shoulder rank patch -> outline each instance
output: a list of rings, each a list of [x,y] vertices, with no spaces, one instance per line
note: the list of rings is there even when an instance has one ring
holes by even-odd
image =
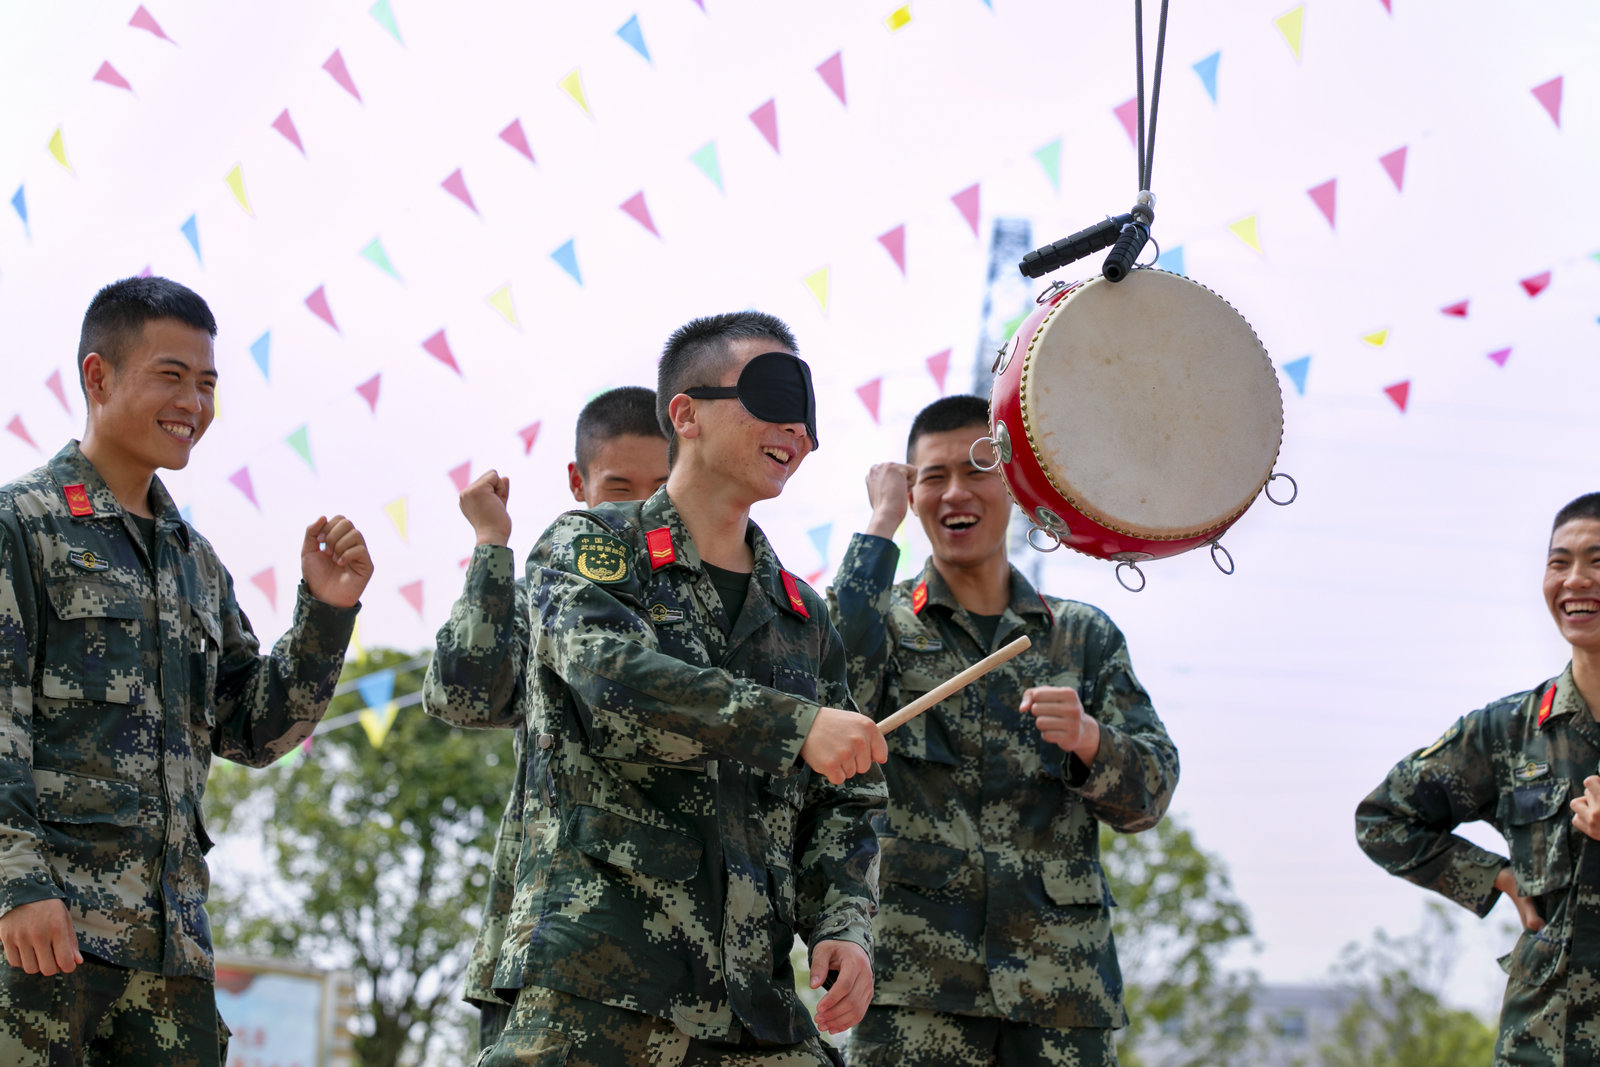
[[[1526,763],[1513,767],[1513,775],[1516,780],[1525,782],[1534,780],[1542,777],[1549,773],[1550,767],[1548,763],[1529,759]]]
[[[650,605],[648,610],[650,619],[657,624],[681,622],[684,617],[684,612],[679,609],[669,608],[663,603],[657,602]]]
[[[942,640],[938,638],[931,638],[924,633],[918,633],[914,635],[902,635],[899,640],[900,647],[922,652],[935,651],[941,650],[943,646]]]
[[[63,486],[63,492],[71,517],[87,517],[95,514],[84,484]]]
[[[912,596],[912,609],[914,614],[919,614],[927,604],[928,596],[926,580],[918,584],[913,591]]]
[[[68,561],[80,569],[91,572],[99,572],[108,570],[111,566],[109,560],[99,556],[90,550],[76,550],[68,553]]]
[[[605,534],[583,534],[576,538],[574,544],[576,571],[582,576],[599,584],[614,584],[626,580],[629,574],[628,561],[630,550],[626,543],[615,537]]]
[[[1556,690],[1556,686],[1552,684],[1544,694],[1537,714],[1536,725],[1542,726],[1551,713]]]
[[[780,570],[780,575],[789,603],[790,609],[802,617],[809,619],[809,613],[801,596],[796,578],[789,572],[785,570]]]
[[[1460,733],[1460,721],[1451,725],[1441,737],[1431,745],[1417,753],[1415,758],[1420,759],[1431,755],[1440,749]]]
[[[649,552],[651,566],[653,571],[675,561],[675,548],[672,541],[671,532],[667,526],[646,532],[646,541]]]

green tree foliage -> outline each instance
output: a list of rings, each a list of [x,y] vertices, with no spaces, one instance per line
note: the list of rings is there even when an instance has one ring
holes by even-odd
[[[390,1067],[442,1054],[458,1063],[467,1059],[458,1004],[462,976],[481,914],[495,829],[512,781],[510,736],[504,731],[461,731],[437,722],[413,705],[401,708],[381,748],[374,748],[363,729],[353,724],[315,736],[310,754],[295,753],[267,771],[251,772],[220,762],[213,769],[207,796],[207,819],[225,839],[263,841],[271,875],[239,876],[220,870],[211,908],[220,949],[349,968],[355,975],[359,1016],[354,1049],[363,1067]],[[415,659],[392,651],[374,651],[365,664],[346,666],[346,680]],[[334,698],[325,721],[363,709],[362,697],[354,691]],[[421,667],[398,675],[394,692],[398,700],[421,688]]]
[[[1182,822],[1169,817],[1152,829],[1138,834],[1117,834],[1102,826],[1100,836],[1103,868],[1118,907],[1113,910],[1113,928],[1124,981],[1129,1024],[1119,1035],[1118,1056],[1124,1067],[1139,1067],[1158,1058],[1162,1067],[1204,1067],[1230,1062],[1251,1040],[1246,1016],[1256,982],[1253,974],[1225,970],[1220,959],[1229,949],[1250,943],[1251,931],[1247,910],[1234,894],[1222,859],[1202,850]]]
[[[1323,1046],[1316,1062],[1320,1067],[1461,1067],[1492,1062],[1495,1032],[1473,1013],[1446,1006],[1438,995],[1454,961],[1455,925],[1443,905],[1431,902],[1422,928],[1413,936],[1395,938],[1378,929],[1370,946],[1347,945],[1336,969],[1342,984],[1353,992],[1354,1001],[1339,1020],[1334,1037]]]

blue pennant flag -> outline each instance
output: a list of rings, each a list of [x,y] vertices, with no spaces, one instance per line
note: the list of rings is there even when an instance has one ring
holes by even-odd
[[[1157,267],[1175,274],[1186,276],[1184,246],[1178,245],[1163,251],[1156,261]]]
[[[11,200],[11,204],[23,223],[26,231],[28,231],[29,225],[24,186],[20,185]]]
[[[181,226],[181,230],[193,249],[198,261],[203,267],[203,258],[201,254],[196,215],[192,214]]]
[[[581,286],[583,283],[576,256],[575,247],[575,240],[569,240],[551,253],[551,258],[561,266]]]
[[[1294,385],[1300,395],[1305,395],[1307,376],[1311,357],[1307,355],[1284,363],[1282,369]]]
[[[361,677],[355,683],[358,691],[369,708],[381,708],[388,704],[393,697],[395,674],[393,670],[384,669]]]
[[[1214,104],[1217,102],[1217,75],[1220,56],[1220,51],[1212,54],[1193,64],[1193,68],[1201,80]]]
[[[250,352],[265,379],[270,380],[270,344],[271,334],[268,330],[250,346]]]
[[[829,559],[828,548],[831,537],[832,523],[828,523],[808,530],[808,534],[816,548],[819,557],[825,566]]]
[[[647,61],[651,61],[651,56],[645,43],[638,16],[636,13],[616,31],[618,36],[632,47]]]

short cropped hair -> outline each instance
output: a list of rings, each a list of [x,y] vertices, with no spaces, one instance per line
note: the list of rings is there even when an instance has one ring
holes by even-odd
[[[1563,525],[1571,521],[1588,519],[1600,521],[1600,491],[1582,495],[1568,503],[1556,514],[1552,527],[1552,534]]]
[[[964,394],[957,394],[940,398],[923,409],[914,419],[907,440],[907,463],[911,462],[916,443],[922,435],[962,429],[974,426],[988,427],[988,402],[979,396]]]
[[[597,451],[610,440],[626,435],[658,438],[662,436],[655,413],[655,394],[649,389],[638,386],[624,386],[601,393],[587,403],[578,416],[575,434],[575,459],[578,470],[586,476]]]
[[[86,384],[83,380],[83,362],[91,352],[98,353],[114,367],[119,367],[130,348],[137,343],[148,321],[171,318],[216,338],[217,323],[205,300],[184,285],[159,276],[136,277],[115,281],[101,289],[92,300],[84,316],[77,359],[80,375],[80,386],[87,396]]]
[[[669,467],[675,462],[678,442],[668,411],[671,398],[691,388],[718,385],[732,358],[731,345],[736,340],[765,339],[798,355],[798,345],[790,328],[776,316],[752,310],[696,318],[678,328],[667,341],[658,365],[658,383],[655,401],[656,415],[661,432],[669,442]]]

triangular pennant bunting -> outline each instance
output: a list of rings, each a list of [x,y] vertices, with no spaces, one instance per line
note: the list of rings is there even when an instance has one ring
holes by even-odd
[[[368,404],[370,410],[374,415],[379,396],[381,384],[381,373],[375,375],[357,386],[356,390]]]
[[[271,608],[275,611],[277,607],[277,586],[274,568],[270,566],[250,577],[250,581],[267,599]]]
[[[906,258],[905,245],[906,233],[904,223],[878,236],[877,240],[888,252],[904,277],[906,273]]]
[[[339,333],[339,329],[332,312],[325,290],[325,286],[320,285],[306,298],[305,303],[309,310]]]
[[[829,290],[829,267],[824,267],[803,278],[804,284],[814,297],[822,311],[826,312],[828,304]]]
[[[27,430],[20,415],[14,415],[6,427],[9,432],[23,441],[35,450],[39,451],[38,446]]]
[[[1256,215],[1250,215],[1229,225],[1229,230],[1244,243],[1259,253],[1262,249],[1259,239]]]
[[[239,491],[260,511],[260,508],[248,467],[243,467],[229,476],[228,481]]]
[[[270,356],[271,332],[265,332],[250,345],[249,351],[265,380],[270,381]]]
[[[1304,395],[1306,390],[1306,384],[1311,357],[1307,355],[1284,363],[1282,369],[1295,387],[1298,394]]]
[[[193,250],[197,260],[203,267],[203,258],[201,253],[196,215],[191,214],[180,227],[181,231]]]
[[[769,99],[750,113],[749,118],[761,133],[775,152],[779,152],[779,143],[775,99]]]
[[[1033,154],[1044,170],[1047,177],[1054,189],[1059,192],[1060,186],[1060,158],[1063,141],[1059,138],[1035,150]]]
[[[403,542],[408,540],[408,509],[406,497],[402,496],[384,505],[382,509],[396,529]]]
[[[567,272],[575,282],[582,286],[583,281],[575,250],[575,239],[570,239],[551,253],[551,258]]]
[[[621,209],[651,233],[659,238],[660,234],[654,223],[647,205],[642,189],[620,205]]]
[[[143,30],[163,40],[174,43],[143,5],[138,5],[128,25],[131,27]]]
[[[836,52],[816,67],[817,72],[842,105],[847,104],[843,69],[842,64],[842,52]]]
[[[1402,191],[1407,157],[1407,147],[1403,146],[1380,157],[1379,161],[1395,186],[1397,191]]]
[[[1325,217],[1331,228],[1335,226],[1336,191],[1337,179],[1331,179],[1308,190],[1308,194],[1315,204]]]
[[[1407,411],[1409,399],[1410,381],[1408,380],[1387,387],[1383,390],[1402,413]]]
[[[525,457],[530,454],[539,436],[541,421],[536,421],[518,430],[518,435],[523,445]]]
[[[945,391],[948,372],[953,349],[947,348],[926,358],[926,365],[941,394]]]
[[[450,469],[447,474],[458,493],[464,491],[471,480],[471,464],[470,460]]]
[[[458,168],[441,182],[443,188],[475,213],[479,213],[465,182],[462,170]]]
[[[1215,52],[1192,65],[1192,69],[1196,72],[1213,103],[1217,104],[1217,79],[1220,56],[1220,52]]]
[[[513,303],[509,282],[488,297],[488,304],[512,325],[520,328]]]
[[[1533,88],[1531,92],[1548,113],[1558,129],[1561,124],[1561,110],[1563,87],[1563,78],[1559,76]]]
[[[253,211],[245,191],[241,164],[237,164],[226,176],[225,180],[237,203],[249,214],[253,216]]]
[[[60,369],[52,372],[46,380],[46,385],[59,402],[64,411],[71,413],[67,398],[62,375]]]
[[[879,423],[882,383],[882,376],[871,380],[858,387],[855,391],[870,415],[874,423]]]
[[[379,238],[375,237],[368,244],[361,249],[360,255],[379,269],[399,281],[399,276],[382,245]]]
[[[560,80],[557,85],[588,115],[592,115],[583,90],[579,68],[575,68]]]
[[[980,213],[980,185],[976,183],[950,197],[952,201],[968,224],[974,236],[978,235],[978,225]]]
[[[287,436],[286,442],[314,473],[315,467],[309,441],[308,426],[302,425]]]
[[[305,156],[305,149],[297,129],[290,115],[288,109],[284,109],[272,123],[271,126],[298,149]]]
[[[423,613],[423,583],[420,579],[399,588],[400,595],[414,608],[420,618]]]
[[[91,80],[106,84],[116,88],[131,91],[132,87],[122,75],[107,61],[102,63]]]
[[[704,145],[690,156],[691,161],[716,185],[719,190],[725,191],[722,175],[715,142],[711,141]]]
[[[455,372],[459,376],[463,375],[461,369],[454,356],[449,344],[444,330],[440,329],[422,343],[422,347],[434,358]]]
[[[645,42],[638,15],[634,14],[616,31],[618,37],[628,44],[647,61],[652,60]]]
[[[348,70],[340,50],[336,49],[322,65],[323,69],[344,89],[359,102],[362,98]]]
[[[1275,24],[1298,60],[1301,56],[1304,12],[1304,4],[1293,9],[1275,20]]]
[[[1469,300],[1463,300],[1456,303],[1445,306],[1440,310],[1443,314],[1464,319],[1468,316]]]
[[[378,0],[369,10],[369,14],[399,43],[403,43],[396,19],[389,0]]]
[[[1487,354],[1487,358],[1493,362],[1498,366],[1503,368],[1506,364],[1511,354],[1512,349],[1508,347],[1506,348],[1498,349]]]
[[[535,157],[519,119],[514,120],[497,134],[500,139],[524,156],[531,162],[535,162]]]

